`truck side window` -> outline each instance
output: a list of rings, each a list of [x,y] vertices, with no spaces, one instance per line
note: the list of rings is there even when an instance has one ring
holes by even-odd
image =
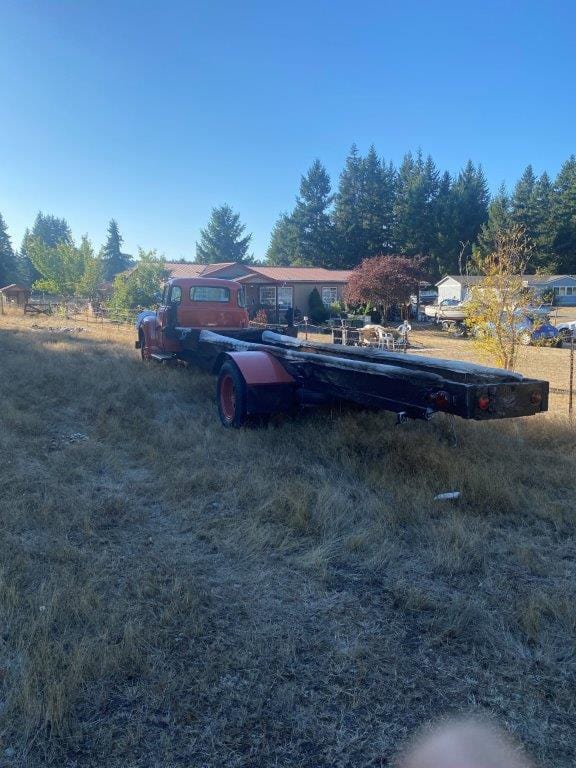
[[[182,291],[181,287],[177,285],[173,285],[171,291],[170,299],[170,303],[180,303],[182,299]]]

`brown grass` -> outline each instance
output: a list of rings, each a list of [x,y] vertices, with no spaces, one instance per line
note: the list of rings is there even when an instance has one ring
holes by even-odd
[[[395,427],[391,416],[363,412],[319,413],[276,422],[267,429],[233,433],[219,427],[213,399],[215,380],[191,371],[143,365],[131,347],[132,331],[104,327],[62,334],[31,328],[31,320],[0,317],[0,627],[0,764],[36,766],[384,766],[411,730],[439,714],[480,713],[492,716],[522,740],[534,755],[556,767],[572,765],[575,714],[576,638],[574,517],[576,484],[576,431],[561,416],[545,415],[511,423],[455,424],[457,445],[448,419]],[[433,502],[435,493],[460,489],[459,503]]]

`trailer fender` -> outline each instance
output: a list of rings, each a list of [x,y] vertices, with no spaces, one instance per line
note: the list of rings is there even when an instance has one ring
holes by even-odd
[[[249,387],[259,385],[288,384],[293,384],[294,380],[277,358],[267,352],[259,351],[241,351],[239,352],[231,352],[226,355],[226,358],[233,360],[240,371],[246,383]]]

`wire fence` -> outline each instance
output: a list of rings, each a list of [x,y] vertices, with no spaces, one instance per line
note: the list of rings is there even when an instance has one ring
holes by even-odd
[[[32,298],[23,307],[24,315],[53,316],[65,319],[78,319],[85,323],[134,325],[137,316],[144,308],[127,309],[108,307],[83,300],[73,299],[56,299]]]

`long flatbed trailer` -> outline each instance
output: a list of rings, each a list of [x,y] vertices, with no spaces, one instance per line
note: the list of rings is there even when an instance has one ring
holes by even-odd
[[[170,361],[178,360],[199,366],[218,375],[217,400],[220,418],[225,427],[241,427],[256,416],[291,410],[298,405],[316,405],[346,402],[396,412],[400,421],[410,418],[430,419],[435,412],[454,414],[466,419],[488,420],[533,415],[548,409],[548,382],[525,378],[517,373],[467,363],[378,350],[305,341],[273,332],[248,327],[248,318],[242,286],[234,281],[211,278],[173,278],[166,283],[161,307],[156,312],[146,311],[138,316],[136,345],[144,360]]]
[[[435,412],[451,413],[465,419],[487,420],[531,415],[548,410],[548,382],[528,379],[517,373],[463,362],[429,358],[413,355],[305,341],[271,332],[231,331],[220,333],[201,330],[194,356],[220,375],[217,396],[221,419],[226,426],[241,426],[251,415],[287,410],[297,403],[314,404],[347,401],[373,408],[379,408],[397,413],[400,419],[411,418],[430,419]],[[231,366],[235,366],[242,381],[231,380]],[[243,413],[236,414],[235,397]],[[231,424],[235,417],[240,423]]]

